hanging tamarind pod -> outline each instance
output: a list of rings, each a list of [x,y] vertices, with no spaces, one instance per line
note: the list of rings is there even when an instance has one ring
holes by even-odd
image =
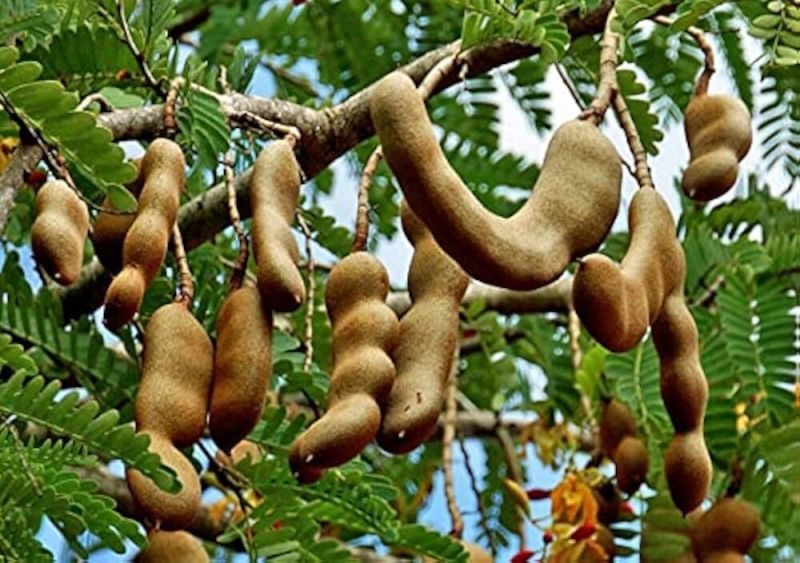
[[[305,300],[305,287],[298,267],[299,251],[291,230],[299,195],[301,172],[290,143],[284,139],[270,144],[260,154],[255,164],[250,185],[250,194],[252,213],[252,235],[254,255],[258,270],[258,287],[263,301],[274,311],[293,311]]]
[[[326,306],[332,325],[332,345],[333,365],[329,390],[327,412],[300,435],[292,445],[289,458],[292,470],[301,482],[310,482],[321,478],[324,468],[341,465],[359,454],[377,435],[381,420],[380,408],[388,396],[395,378],[395,368],[390,355],[397,339],[398,322],[393,310],[384,302],[389,288],[387,272],[379,260],[365,252],[355,252],[340,261],[331,271],[327,283],[325,297]]]
[[[758,513],[749,503],[733,498],[724,498],[716,503],[705,513],[698,520],[691,530],[692,544],[698,563],[743,563],[748,552],[758,539],[760,530],[760,521]]]
[[[693,200],[705,202],[720,196],[727,192],[735,184],[739,169],[739,162],[747,155],[752,143],[752,124],[748,109],[740,99],[727,95],[709,95],[704,92],[694,96],[685,110],[684,126],[686,138],[690,151],[690,161],[682,179],[682,187],[685,194]]]
[[[633,414],[624,403],[615,398],[610,400],[604,400],[600,422],[600,434],[602,451],[615,463],[617,481],[620,489],[628,494],[633,494],[638,490],[646,478],[649,465],[649,456],[646,448],[642,440],[638,438],[636,429],[637,425]]]
[[[621,182],[620,158],[611,142],[592,123],[576,120],[567,122],[557,129],[548,146],[540,174],[529,200],[510,218],[499,217],[487,211],[452,169],[436,139],[423,101],[411,79],[401,72],[393,72],[374,85],[370,101],[370,113],[386,158],[410,206],[430,230],[438,244],[471,276],[481,281],[512,289],[534,289],[547,284],[562,274],[570,261],[596,249],[606,237],[618,212]]]
[[[137,214],[125,237],[123,248],[123,268],[108,288],[105,299],[104,322],[109,329],[114,330],[129,322],[140,307],[145,291],[160,269],[166,254],[173,226],[177,216],[180,194],[183,188],[185,163],[182,151],[178,145],[168,139],[156,139],[149,147],[141,163],[140,173],[143,184]]]
[[[401,215],[404,232],[415,248],[408,275],[408,286],[413,305],[400,321],[398,342],[392,355],[397,372],[396,379],[383,410],[383,417],[377,441],[382,448],[393,453],[404,453],[414,449],[427,439],[435,428],[442,406],[446,384],[451,371],[459,335],[459,306],[470,279],[457,264],[439,248],[429,231],[404,200],[401,205]]]
[[[213,385],[211,394],[209,426],[212,438],[221,449],[228,452],[250,433],[260,418],[263,411],[272,371],[272,314],[268,307],[263,306],[259,290],[248,284],[232,292],[222,304],[217,321],[217,338],[214,365]]]
[[[89,214],[86,205],[74,191],[64,181],[56,180],[45,183],[37,192],[35,202],[36,217],[31,230],[31,241],[33,253],[37,261],[49,276],[62,285],[70,285],[76,280],[80,272],[83,260],[84,243],[88,234],[89,222]]]
[[[611,351],[622,352],[629,350],[641,341],[651,323],[656,319],[667,296],[683,283],[685,272],[685,261],[680,244],[675,236],[675,224],[669,209],[661,196],[654,189],[638,189],[631,202],[629,212],[630,245],[620,265],[602,254],[594,254],[584,257],[579,265],[573,280],[572,298],[575,309],[582,323],[595,340]]]
[[[204,563],[209,561],[208,555],[200,542],[190,534],[184,531],[170,532],[159,530],[149,530],[148,535],[148,546],[137,554],[134,563]]]
[[[119,214],[100,211],[97,216],[94,225],[92,240],[95,252],[99,260],[107,270],[113,273],[119,272],[122,267],[123,245],[128,231],[136,218],[136,214]],[[139,171],[137,179],[125,186],[131,194],[138,198],[142,188],[141,159],[136,159],[132,161]],[[101,204],[104,209],[113,207],[110,198],[106,197]]]

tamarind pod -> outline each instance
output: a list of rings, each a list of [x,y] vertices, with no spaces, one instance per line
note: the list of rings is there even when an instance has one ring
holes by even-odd
[[[160,530],[149,530],[148,535],[148,546],[135,557],[135,563],[203,563],[209,561],[208,554],[199,541],[192,535],[184,531],[169,532]]]
[[[100,261],[107,270],[113,273],[119,272],[122,267],[123,244],[126,234],[135,220],[136,214],[119,214],[100,211],[97,216],[94,225],[92,240],[95,253]],[[142,177],[140,172],[135,180],[125,187],[138,198],[142,188]],[[106,197],[101,204],[104,209],[113,207],[110,198]],[[131,162],[140,170],[141,166],[141,159],[136,159]]]
[[[383,410],[381,429],[376,441],[382,448],[393,453],[405,453],[414,449],[429,437],[435,428],[443,403],[445,387],[451,372],[459,336],[459,306],[470,279],[457,264],[441,250],[427,229],[404,200],[401,205],[402,224],[407,237],[414,246],[414,253],[408,275],[408,285],[413,305],[399,323],[399,337],[392,356],[397,372],[395,381]]]
[[[145,330],[142,375],[134,407],[137,428],[164,436],[179,448],[187,447],[195,442],[203,435],[213,373],[213,346],[202,326],[181,303],[171,303],[160,308],[153,314]]]
[[[726,95],[703,95],[693,97],[686,109],[684,125],[687,142],[691,153],[689,165],[682,178],[682,187],[687,196],[698,201],[708,201],[724,194],[734,185],[738,174],[738,164],[749,151],[752,141],[752,131],[751,118],[746,106],[737,98]]]
[[[48,275],[61,285],[70,285],[76,280],[80,272],[83,260],[84,243],[88,234],[89,214],[86,205],[66,183],[60,180],[46,182],[38,191],[35,200],[36,217],[31,230],[31,241],[33,253],[39,263]]]
[[[622,500],[618,491],[612,482],[608,481],[599,487],[593,488],[593,495],[598,504],[597,521],[605,525],[610,525],[618,520],[622,504]]]
[[[710,457],[704,439],[701,426],[696,431],[682,434],[676,434],[664,454],[664,464],[668,487],[673,501],[678,508],[685,514],[689,512],[701,504],[708,492],[712,476],[712,467]]]
[[[221,449],[227,452],[248,435],[261,417],[272,372],[272,312],[263,306],[258,290],[254,286],[246,285],[231,293],[222,304],[217,321],[217,342],[214,359],[213,385],[211,393],[209,427],[212,438]]]
[[[105,301],[104,322],[109,329],[114,330],[129,322],[140,306],[146,289],[160,270],[167,251],[169,241],[177,215],[181,190],[183,189],[185,161],[179,146],[173,142],[165,139],[157,139],[150,145],[141,163],[140,174],[143,183],[137,214],[125,237],[123,245],[123,267],[119,275],[112,282],[107,291]]]
[[[612,458],[616,466],[616,475],[619,488],[624,492],[628,494],[633,494],[639,489],[646,479],[649,465],[649,456],[646,448],[642,440],[638,438],[630,436],[625,436],[616,449]]]
[[[257,264],[258,287],[263,301],[276,311],[293,311],[305,300],[305,287],[298,267],[299,251],[291,229],[299,196],[301,171],[291,146],[286,140],[272,142],[260,154],[255,163],[250,186],[250,196],[252,212],[252,234],[254,257]]]
[[[691,534],[694,551],[700,563],[715,563],[744,561],[744,556],[758,539],[760,528],[760,519],[758,513],[749,503],[734,498],[723,498],[712,506],[708,511],[701,516],[692,530]]]
[[[324,468],[340,465],[358,455],[375,437],[379,429],[381,417],[380,407],[390,392],[395,375],[395,368],[390,356],[397,338],[398,324],[395,314],[385,303],[388,287],[388,276],[384,267],[377,259],[365,252],[356,252],[345,258],[333,268],[328,278],[325,297],[327,311],[332,324],[332,346],[333,366],[328,397],[329,408],[323,417],[316,421],[295,440],[290,451],[290,464],[295,475],[303,482],[311,482],[321,477]]]
[[[639,189],[632,199],[629,210],[630,245],[620,265],[605,256],[593,254],[582,259],[574,277],[572,297],[576,312],[589,333],[603,346],[614,352],[625,352],[639,343],[650,325],[657,317],[666,297],[683,282],[685,274],[685,260],[682,249],[675,235],[675,223],[667,205],[654,189]]]
[[[608,234],[618,211],[621,181],[620,158],[612,143],[591,123],[577,120],[566,122],[555,131],[546,152],[543,165],[531,197],[516,214],[507,219],[489,213],[472,194],[449,164],[436,139],[423,101],[410,78],[401,72],[394,72],[377,82],[370,99],[370,113],[386,159],[412,209],[427,226],[442,249],[457,261],[469,275],[481,281],[512,289],[535,289],[555,280],[572,260],[596,249]]]
[[[177,494],[171,494],[162,490],[149,479],[135,469],[129,469],[126,473],[126,478],[133,500],[140,511],[154,522],[159,522],[161,528],[169,530],[182,529],[189,525],[194,518],[201,502],[201,489],[198,476],[191,462],[165,437],[155,432],[146,432],[151,440],[149,450],[159,455],[163,464],[175,471],[182,488]]]
[[[623,439],[628,436],[636,436],[637,430],[637,423],[633,414],[627,406],[616,398],[609,400],[604,400],[602,406],[599,427],[601,447],[606,456],[611,457]]]

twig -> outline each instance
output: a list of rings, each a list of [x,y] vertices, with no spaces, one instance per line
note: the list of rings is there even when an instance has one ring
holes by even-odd
[[[617,89],[616,71],[618,55],[619,37],[611,28],[617,12],[613,6],[609,11],[607,16],[600,55],[599,85],[595,97],[588,108],[581,112],[578,118],[590,121],[596,125],[600,123],[613,98],[614,93]]]
[[[77,111],[84,111],[93,103],[97,102],[102,111],[108,112],[115,111],[113,104],[100,93],[93,93],[83,98],[76,108]]]
[[[707,40],[705,32],[701,29],[694,26],[690,26],[685,30],[693,39],[704,54],[704,67],[702,72],[697,81],[695,92],[695,96],[703,95],[707,93],[709,82],[716,70],[714,53],[711,45]],[[661,25],[672,26],[674,22],[671,18],[663,15],[657,15],[653,20]]]
[[[230,283],[231,291],[241,287],[249,255],[249,247],[248,238],[242,226],[237,204],[233,167],[233,152],[229,149],[224,156],[224,171],[228,205],[231,224],[238,239],[239,251],[231,276]]]
[[[148,84],[152,88],[162,97],[165,97],[167,93],[152,73],[143,54],[136,45],[129,28],[123,2],[120,0],[115,0],[119,21],[123,34],[123,41],[128,47],[134,57]]]
[[[460,539],[463,534],[464,522],[458,506],[454,490],[453,467],[453,442],[455,435],[455,430],[457,410],[456,394],[457,390],[457,382],[458,358],[456,354],[446,391],[446,398],[445,423],[442,442],[442,458],[444,477],[444,489],[452,525],[450,535],[455,538]]]
[[[307,300],[305,318],[305,326],[304,341],[305,353],[303,365],[303,371],[310,373],[313,360],[313,318],[315,306],[315,292],[316,288],[315,271],[315,263],[312,251],[312,234],[310,229],[302,214],[298,213],[297,216],[298,222],[305,238],[305,249],[307,260],[306,268],[308,275]]]
[[[646,151],[637,132],[635,124],[631,116],[623,96],[617,92],[613,96],[613,102],[615,111],[619,122],[625,133],[627,141],[633,155],[635,166],[634,174],[639,184],[640,188],[655,188],[646,159]]]
[[[569,92],[578,107],[582,112],[586,110],[586,107],[575,86],[566,73],[561,63],[556,63],[555,66],[561,80]]]
[[[192,276],[188,263],[188,261],[179,226],[176,221],[173,227],[173,233],[174,252],[179,274],[178,296],[175,300],[188,308],[193,301],[194,287]]]
[[[378,166],[383,157],[382,147],[378,146],[371,154],[363,170],[359,185],[357,211],[355,227],[355,236],[351,252],[355,252],[364,250],[368,239],[369,227],[369,189]]]
[[[525,480],[519,463],[519,459],[516,452],[513,441],[508,431],[505,427],[498,426],[496,429],[496,435],[506,460],[509,474],[509,478],[516,482],[524,488]],[[518,534],[520,538],[520,545],[519,550],[521,551],[526,548],[525,525],[525,519],[519,518]]]
[[[269,134],[285,136],[293,138],[293,142],[298,142],[302,139],[302,135],[297,127],[283,124],[265,119],[253,113],[246,111],[234,111],[227,114],[230,120],[240,125],[260,132],[264,132]]]
[[[480,518],[480,524],[489,543],[491,554],[495,555],[497,550],[493,533],[490,526],[483,504],[480,491],[477,484],[477,478],[472,468],[469,455],[464,440],[460,439],[459,444],[464,460],[464,464],[469,478],[470,486],[476,498],[477,508]]]
[[[568,312],[568,329],[573,370],[576,375],[582,364],[583,354],[580,343],[580,335],[581,333],[580,320],[574,308],[570,306]],[[584,392],[580,392],[580,402],[589,423],[591,435],[596,436],[598,427],[595,415],[589,398]]]
[[[164,119],[165,135],[170,138],[174,138],[177,133],[176,110],[180,81],[176,80],[173,80],[167,93],[164,106]]]

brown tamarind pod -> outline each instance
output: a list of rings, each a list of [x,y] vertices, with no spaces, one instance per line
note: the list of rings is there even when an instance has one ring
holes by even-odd
[[[260,418],[263,411],[272,371],[272,312],[263,306],[259,292],[254,286],[246,285],[231,293],[222,304],[217,321],[217,339],[214,360],[214,372],[209,413],[209,426],[211,435],[218,447],[227,452],[248,435]]]
[[[169,530],[183,529],[192,522],[201,503],[201,489],[198,476],[191,462],[165,437],[155,432],[147,432],[151,440],[149,450],[159,455],[163,464],[175,471],[182,488],[177,494],[171,494],[164,491],[137,470],[129,469],[126,473],[127,482],[133,499],[139,510],[151,520],[160,524],[161,528]]]
[[[141,163],[140,174],[143,187],[140,194],[137,214],[126,235],[123,246],[123,268],[108,288],[105,299],[104,322],[108,328],[114,330],[129,322],[140,307],[146,289],[158,273],[165,257],[179,205],[180,193],[183,189],[185,161],[180,147],[168,139],[156,139],[149,147]]]
[[[250,187],[250,196],[252,212],[252,235],[254,255],[257,266],[258,288],[264,301],[273,311],[293,311],[305,300],[305,287],[298,267],[299,251],[291,230],[300,190],[301,171],[291,145],[283,139],[270,144],[259,155],[254,166]]]
[[[424,102],[411,79],[401,72],[393,72],[374,85],[370,101],[371,117],[382,146],[384,155],[412,209],[427,226],[442,249],[457,261],[469,275],[481,281],[512,289],[535,289],[555,280],[573,259],[597,249],[609,232],[618,210],[621,184],[621,160],[612,143],[590,122],[576,120],[567,122],[556,130],[548,146],[540,173],[530,199],[509,219],[489,213],[472,194],[449,164],[436,139]]]
[[[646,478],[649,465],[649,456],[645,445],[637,436],[636,420],[632,413],[624,403],[615,398],[604,402],[600,422],[600,432],[601,446],[605,455],[614,461],[616,468],[616,475],[619,488],[628,494],[632,494],[638,490]]]
[[[623,502],[617,489],[611,481],[607,481],[592,490],[593,494],[598,506],[597,518],[598,522],[606,525],[610,525],[618,520]]]
[[[696,508],[703,500],[708,491],[712,476],[712,465],[703,434],[703,420],[708,397],[708,386],[699,358],[697,328],[685,302],[681,287],[679,292],[673,294],[665,302],[659,317],[653,326],[652,335],[660,363],[660,383],[662,398],[675,430],[675,437],[665,453],[664,464],[668,485],[674,502],[682,512],[687,513]]]
[[[209,561],[208,554],[199,541],[189,533],[182,531],[171,532],[160,530],[149,530],[148,535],[148,546],[135,557],[135,563],[203,563]]]
[[[684,129],[691,156],[689,165],[683,176],[682,185],[684,193],[692,199],[699,201],[708,201],[724,194],[734,185],[738,175],[738,164],[745,156],[749,150],[752,142],[752,126],[749,111],[741,100],[732,96],[700,94],[692,98],[685,111]]]
[[[685,275],[685,261],[681,247],[675,235],[675,223],[666,203],[654,189],[645,188],[637,191],[630,204],[629,213],[630,245],[620,265],[603,255],[593,254],[582,259],[573,280],[573,303],[578,316],[592,337],[609,350],[623,353],[638,344],[661,309],[664,299],[682,283]]]
[[[173,303],[161,307],[152,316],[145,330],[142,375],[135,403],[135,417],[138,429],[155,433],[166,438],[180,448],[186,447],[194,443],[202,436],[205,426],[213,369],[213,348],[210,340],[202,326],[185,306],[179,303]]]
[[[293,471],[300,481],[309,482],[321,477],[323,469],[343,464],[357,455],[377,436],[381,420],[380,407],[388,396],[395,378],[395,367],[390,356],[398,335],[398,322],[393,310],[384,302],[388,291],[388,276],[383,264],[367,252],[355,252],[342,260],[333,268],[328,278],[325,296],[326,306],[332,325],[332,347],[333,365],[328,396],[328,411],[297,438],[291,447],[290,462]]]
[[[457,264],[441,250],[425,226],[404,200],[400,207],[403,229],[415,249],[408,275],[408,284],[412,305],[399,323],[399,337],[392,356],[397,372],[396,379],[383,410],[383,417],[377,441],[382,448],[393,453],[405,453],[414,449],[427,439],[435,428],[441,409],[446,385],[451,372],[459,336],[459,306],[470,279]]]
[[[691,534],[694,551],[700,563],[732,563],[745,561],[744,555],[748,552],[759,537],[760,525],[759,513],[748,503],[734,498],[724,498],[712,506],[706,513],[701,516],[693,528]]]
[[[35,200],[36,217],[31,230],[32,249],[37,261],[49,276],[62,285],[70,285],[76,280],[82,267],[84,246],[89,226],[89,214],[86,205],[80,198],[64,181],[56,180],[45,183],[38,191]]]
[[[122,267],[123,244],[127,233],[136,218],[136,214],[120,214],[101,211],[97,216],[94,225],[92,240],[95,252],[99,260],[107,270],[113,273],[119,272]],[[139,173],[136,180],[125,186],[137,199],[142,189],[142,177]],[[113,207],[110,198],[106,197],[101,204],[104,209]],[[141,159],[137,159],[131,162],[139,169],[141,168]]]

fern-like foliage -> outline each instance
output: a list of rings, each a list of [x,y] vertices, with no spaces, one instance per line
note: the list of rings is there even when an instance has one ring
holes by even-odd
[[[75,110],[79,100],[75,94],[66,92],[58,81],[37,80],[42,71],[41,65],[32,61],[17,62],[20,53],[15,47],[2,47],[0,51],[0,98],[7,113],[12,112],[28,126],[41,134],[47,142],[56,147],[72,168],[78,182],[93,185],[104,193],[112,189],[117,196],[114,203],[128,201],[121,207],[131,208],[136,201],[121,185],[135,178],[136,172],[134,166],[124,162],[124,151],[112,142],[112,135],[107,129],[97,126],[94,114]],[[10,115],[0,116],[7,120]]]
[[[25,49],[31,49],[47,39],[56,29],[61,19],[62,15],[60,8],[49,3],[42,3],[35,0],[6,0],[0,4],[0,44],[7,44],[20,39]]]
[[[219,156],[230,147],[230,132],[224,115],[217,99],[209,94],[191,89],[186,89],[184,95],[188,101],[178,109],[177,119],[182,135],[180,139],[184,144],[188,144],[198,151],[201,164],[213,168],[219,160]]]
[[[647,504],[647,511],[643,518],[643,525],[641,549],[641,556],[643,560],[658,562],[676,561],[691,548],[690,540],[688,536],[688,524],[679,511],[673,504],[667,492],[660,488],[656,496],[648,499]]]

